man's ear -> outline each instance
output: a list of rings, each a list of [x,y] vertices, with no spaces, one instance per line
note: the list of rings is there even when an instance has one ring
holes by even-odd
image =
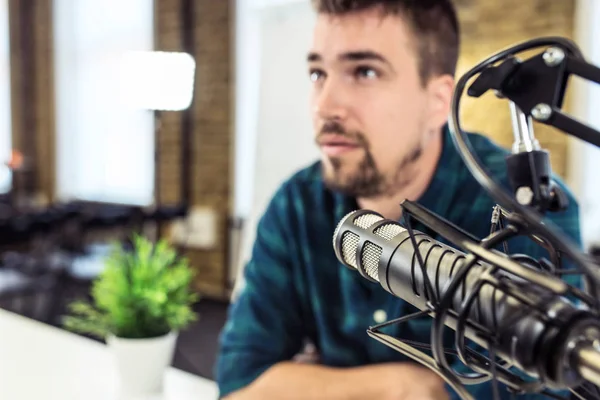
[[[430,78],[428,85],[428,90],[429,116],[428,120],[429,128],[433,130],[439,130],[448,120],[452,98],[454,92],[455,84],[454,78],[449,75],[445,74]]]

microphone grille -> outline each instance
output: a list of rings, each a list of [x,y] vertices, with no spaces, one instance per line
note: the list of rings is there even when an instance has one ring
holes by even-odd
[[[350,231],[346,231],[342,233],[342,246],[341,250],[343,261],[355,268],[357,268],[356,261],[356,254],[360,239],[358,235]],[[375,223],[384,219],[380,216],[375,214],[363,214],[353,218],[354,211],[345,216],[342,221],[349,219],[353,225],[366,229]],[[370,269],[374,268],[376,270],[379,257],[377,254],[381,255],[381,249],[377,246],[369,242],[365,246],[365,250],[361,256],[361,260],[365,266],[369,265]],[[339,233],[342,223],[340,223],[336,228],[334,235],[334,240]],[[375,263],[372,262],[376,256]],[[379,253],[376,252],[378,248]]]
[[[363,214],[358,217],[354,219],[353,223],[357,226],[362,227],[360,228],[366,229],[377,222],[378,222],[384,219],[380,216],[375,214]]]
[[[353,225],[362,229],[369,229],[375,224],[385,220],[381,215],[374,213],[360,213],[356,216],[354,215],[358,212],[354,211],[345,216],[335,229],[334,236],[334,249],[336,238],[341,234],[341,244],[338,255],[345,264],[358,270],[357,259],[357,253],[360,241],[360,234],[353,232],[349,224]],[[370,241],[366,241],[362,249],[361,254],[358,254],[361,265],[361,269],[371,278],[378,281],[378,274],[379,264],[383,251],[381,246]],[[374,234],[388,241],[405,231],[405,229],[400,225],[391,221],[389,223],[385,223],[373,230]]]
[[[365,273],[373,279],[378,280],[378,265],[382,252],[382,248],[371,242],[366,242],[360,257]],[[349,231],[345,231],[342,237],[342,252],[344,260],[350,265],[357,269],[356,260],[356,253],[358,249],[359,241],[359,236]],[[381,216],[369,213],[360,215],[352,219],[352,223],[360,228],[367,229],[376,223],[383,220]]]
[[[382,248],[372,243],[367,241],[364,246],[363,251],[361,255],[361,259],[364,270],[367,275],[373,279],[379,281],[378,276],[378,267],[382,252]]]
[[[373,232],[379,236],[387,240],[391,240],[392,239],[399,234],[405,231],[405,230],[401,225],[393,223],[386,223],[375,229]],[[374,224],[383,220],[381,216],[374,214],[364,214],[354,219],[353,223],[358,226],[364,229],[368,229],[370,227]]]
[[[342,256],[344,261],[348,264],[357,269],[356,260],[356,253],[359,243],[359,236],[349,231],[345,231],[342,236]]]
[[[390,223],[381,225],[381,226],[374,230],[374,233],[386,239],[387,240],[391,240],[398,235],[404,232],[405,230],[401,225]]]

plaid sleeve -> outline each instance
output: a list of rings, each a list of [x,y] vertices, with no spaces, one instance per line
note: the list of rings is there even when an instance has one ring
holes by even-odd
[[[228,318],[220,337],[220,348],[216,365],[216,377],[221,397],[247,386],[266,370],[278,362],[290,359],[300,350],[303,338],[302,325],[293,277],[290,250],[287,245],[286,234],[286,198],[280,191],[274,198],[259,222],[251,259],[244,269],[244,280],[241,290],[228,311]]]

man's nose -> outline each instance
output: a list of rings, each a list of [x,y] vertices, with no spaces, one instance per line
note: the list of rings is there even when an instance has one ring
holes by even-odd
[[[347,97],[343,92],[342,86],[338,84],[332,79],[328,79],[322,86],[319,91],[315,95],[314,112],[319,118],[323,119],[332,120],[336,119],[341,120],[345,119],[347,115]]]

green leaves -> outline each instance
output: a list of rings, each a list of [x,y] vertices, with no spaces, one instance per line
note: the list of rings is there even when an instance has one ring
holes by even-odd
[[[127,251],[115,244],[102,273],[94,282],[91,290],[93,305],[79,301],[70,304],[70,315],[64,318],[64,326],[70,330],[103,338],[110,334],[125,338],[147,338],[160,336],[172,331],[181,331],[197,318],[190,306],[198,300],[198,296],[189,290],[193,277],[193,272],[185,258],[178,257],[177,253],[163,240],[155,244],[140,236],[133,236],[133,251]]]

